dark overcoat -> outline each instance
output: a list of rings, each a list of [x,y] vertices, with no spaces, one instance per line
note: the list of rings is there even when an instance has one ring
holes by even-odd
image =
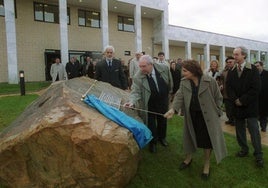
[[[268,71],[264,70],[263,70],[260,75],[261,81],[261,90],[259,96],[259,114],[263,116],[268,116]]]
[[[228,97],[234,104],[236,99],[240,99],[239,100],[242,104],[242,106],[238,106],[234,105],[234,116],[239,119],[243,119],[253,117],[258,117],[258,98],[261,86],[260,78],[259,73],[257,69],[254,65],[250,63],[246,63],[240,77],[239,78],[237,69],[238,70],[237,65],[234,66],[232,70],[229,71],[226,83]]]
[[[127,89],[127,81],[121,65],[121,61],[116,59],[113,59],[112,62],[112,67],[110,68],[107,63],[105,58],[103,60],[99,62],[96,64],[95,75],[95,79],[99,81],[107,82],[114,86],[115,87],[123,89]]]

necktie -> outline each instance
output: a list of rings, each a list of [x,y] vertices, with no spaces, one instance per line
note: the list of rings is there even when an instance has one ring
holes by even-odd
[[[238,71],[240,71],[241,73],[242,69],[241,65],[238,65]]]
[[[242,68],[240,64],[238,66],[238,76],[240,77],[242,73]]]
[[[107,61],[109,62],[109,67],[113,66],[112,65],[112,64],[111,60]]]
[[[153,78],[152,74],[148,74],[150,75],[147,75],[148,80],[151,90],[151,92],[158,92],[158,89],[157,84]]]

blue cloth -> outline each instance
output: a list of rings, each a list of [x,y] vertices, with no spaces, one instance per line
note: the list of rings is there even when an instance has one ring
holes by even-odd
[[[151,131],[147,128],[147,126],[133,118],[127,115],[114,107],[111,106],[103,102],[95,96],[91,94],[92,95],[87,95],[84,100],[85,103],[92,107],[96,109],[109,119],[113,121],[121,126],[126,128],[130,131],[131,131],[135,139],[138,144],[140,149],[142,148],[152,140],[152,135]]]

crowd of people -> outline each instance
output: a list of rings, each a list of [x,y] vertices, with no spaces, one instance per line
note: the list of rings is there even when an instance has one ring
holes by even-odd
[[[168,147],[167,130],[167,119],[182,112],[184,117],[183,144],[185,155],[185,159],[179,166],[180,170],[186,169],[191,165],[193,154],[198,148],[204,149],[204,164],[201,178],[207,180],[210,175],[210,157],[213,151],[218,164],[227,155],[227,151],[224,137],[221,126],[221,121],[222,109],[224,108],[226,113],[227,119],[225,123],[235,127],[236,137],[240,149],[236,154],[237,157],[246,157],[249,153],[249,148],[247,143],[246,128],[248,129],[254,150],[255,162],[257,167],[263,168],[264,164],[259,125],[262,132],[266,132],[268,111],[267,105],[268,85],[268,72],[264,68],[263,62],[259,61],[252,63],[246,61],[248,55],[246,48],[241,46],[237,47],[233,50],[233,56],[226,57],[225,66],[221,71],[218,60],[211,60],[210,67],[206,70],[202,70],[199,62],[193,59],[183,61],[180,57],[176,60],[166,61],[164,52],[159,52],[157,57],[152,57],[141,52],[136,52],[135,57],[129,60],[127,65],[123,60],[115,59],[115,50],[113,46],[107,46],[104,51],[102,60],[98,62],[93,62],[90,56],[86,56],[83,66],[73,57],[66,65],[65,69],[60,63],[60,59],[56,59],[51,68],[51,75],[53,82],[58,80],[69,79],[81,76],[87,76],[96,80],[106,82],[116,87],[130,92],[129,99],[123,106],[127,108],[132,108],[137,107],[143,110],[140,114],[144,122],[152,132],[153,138],[149,145],[149,150],[152,154],[157,152],[157,143],[159,143],[164,147]]]

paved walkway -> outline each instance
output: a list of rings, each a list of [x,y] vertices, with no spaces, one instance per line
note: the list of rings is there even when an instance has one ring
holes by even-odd
[[[235,135],[235,127],[227,124],[225,124],[225,122],[227,119],[225,115],[224,115],[221,117],[222,121],[222,128],[224,132]],[[262,144],[268,146],[268,132],[264,132],[260,131],[261,135],[261,140]],[[250,136],[248,132],[247,135],[249,140],[250,140]]]

